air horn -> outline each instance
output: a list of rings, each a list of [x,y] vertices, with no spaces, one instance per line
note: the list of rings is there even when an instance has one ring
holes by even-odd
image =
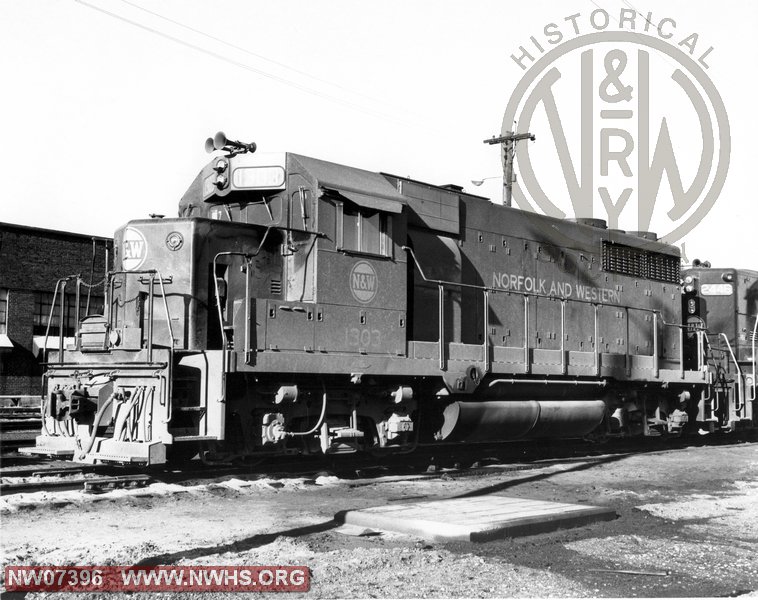
[[[256,143],[243,143],[239,141],[228,139],[224,133],[220,131],[213,137],[206,138],[205,147],[206,152],[211,153],[217,150],[222,150],[226,152],[228,156],[233,156],[237,154],[250,152],[251,153],[255,152],[257,148]]]

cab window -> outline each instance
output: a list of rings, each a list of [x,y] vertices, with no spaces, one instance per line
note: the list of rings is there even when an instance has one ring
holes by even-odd
[[[347,203],[337,203],[337,250],[369,254],[389,257],[391,253],[391,218],[388,214]]]

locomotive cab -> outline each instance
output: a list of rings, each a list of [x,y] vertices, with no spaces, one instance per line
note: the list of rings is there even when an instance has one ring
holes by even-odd
[[[342,373],[362,370],[349,364],[362,356],[404,356],[406,352],[406,260],[401,248],[405,233],[402,196],[379,174],[335,169],[333,164],[289,154],[259,155],[241,154],[215,159],[200,173],[180,202],[180,218],[131,221],[115,233],[115,269],[109,275],[106,315],[82,322],[81,345],[56,358],[48,376],[46,422],[54,432],[38,439],[38,451],[63,454],[71,452],[81,460],[163,463],[167,447],[219,442],[238,450],[282,450],[291,426],[301,424],[300,432],[312,427],[329,376],[341,380],[328,417],[320,417],[321,449],[353,451],[367,440],[401,441],[409,437],[409,397],[397,387],[380,391],[394,407],[373,409],[359,417],[355,390],[338,391],[351,383]],[[75,422],[79,432],[57,427],[64,414],[52,406],[69,403],[79,395],[90,399],[90,415]],[[306,364],[307,375],[293,374],[292,355]],[[112,363],[128,365],[123,371],[105,371]],[[324,357],[344,357],[323,369]],[[81,366],[93,367],[82,377]],[[288,400],[279,408],[280,397]]]

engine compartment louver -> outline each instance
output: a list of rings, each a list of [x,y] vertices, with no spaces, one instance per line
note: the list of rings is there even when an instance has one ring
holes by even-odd
[[[680,261],[679,257],[610,242],[603,240],[602,245],[602,269],[606,271],[634,277],[678,284],[680,280]]]

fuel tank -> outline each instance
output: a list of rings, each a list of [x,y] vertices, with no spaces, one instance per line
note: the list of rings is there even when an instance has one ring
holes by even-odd
[[[601,424],[606,412],[606,404],[601,400],[501,400],[481,402],[453,402],[446,407],[443,414],[444,422],[436,436],[438,440],[449,442],[487,442],[516,440],[530,438],[574,438],[584,436]]]

